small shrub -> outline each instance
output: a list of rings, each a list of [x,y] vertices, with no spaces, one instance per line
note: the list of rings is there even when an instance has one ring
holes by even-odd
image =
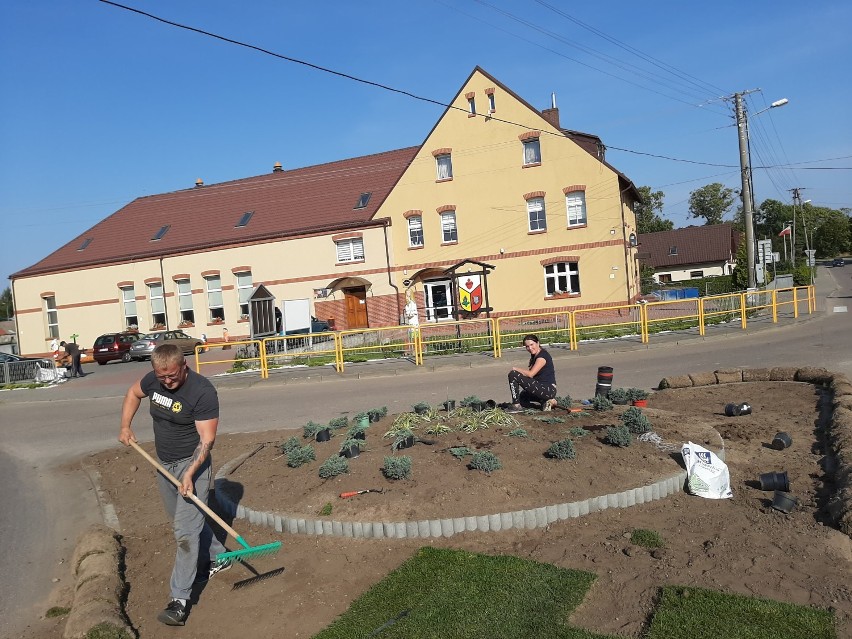
[[[412,465],[410,456],[388,456],[384,457],[384,464],[382,468],[382,472],[386,478],[394,480],[409,479]]]
[[[418,402],[412,406],[413,412],[419,414],[423,414],[430,410],[429,404],[422,402]]]
[[[485,412],[481,412],[471,411],[469,415],[464,420],[461,426],[461,430],[468,433],[472,433],[489,427],[488,420],[486,419]]]
[[[467,407],[473,404],[481,404],[482,400],[477,397],[476,395],[466,397],[460,401],[460,406]]]
[[[569,434],[574,437],[584,437],[590,434],[590,431],[581,427],[573,427],[569,430]]]
[[[436,421],[424,429],[424,432],[429,435],[439,435],[448,433],[453,431],[451,426],[441,421]]]
[[[632,441],[632,436],[629,429],[623,425],[621,426],[613,426],[607,427],[606,433],[604,438],[604,442],[611,445],[619,447],[627,447],[631,445]]]
[[[535,420],[548,424],[559,424],[567,422],[564,417],[554,416],[543,416],[539,415],[534,417]]]
[[[649,420],[638,407],[629,407],[619,418],[632,434],[642,434],[652,430],[651,424]]]
[[[348,419],[345,415],[331,419],[327,426],[333,430],[340,430],[348,426]]]
[[[567,409],[571,407],[572,402],[572,398],[568,395],[564,396],[556,396],[557,406]]]
[[[449,452],[456,458],[461,459],[474,453],[466,446],[461,447],[453,447],[449,448]]]
[[[609,399],[615,403],[620,404],[624,404],[632,400],[631,399],[628,389],[622,388],[612,388],[608,394]]]
[[[355,414],[353,418],[353,422],[357,424],[363,423],[365,421],[369,421],[369,412],[363,411]]]
[[[132,639],[133,636],[124,629],[108,622],[101,622],[90,629],[85,635],[86,639]]]
[[[292,468],[296,468],[310,461],[314,461],[316,457],[315,451],[311,445],[307,443],[307,445],[296,448],[287,453],[287,465]]]
[[[631,536],[630,543],[651,549],[664,547],[664,542],[661,536],[655,531],[643,529],[633,529]]]
[[[330,516],[333,510],[333,506],[331,502],[327,502],[318,512],[318,516]]]
[[[293,450],[301,447],[300,441],[295,436],[288,439],[279,446],[282,453],[287,454]]]
[[[356,423],[349,427],[346,433],[346,439],[355,439],[362,435],[366,433],[367,426],[363,426]]]
[[[572,440],[568,439],[564,439],[553,443],[547,450],[545,454],[550,458],[563,460],[566,459],[575,459],[576,453]]]
[[[398,414],[394,420],[390,432],[393,433],[403,430],[412,430],[420,421],[420,416],[414,413],[407,412]]]
[[[56,606],[52,607],[46,611],[45,616],[47,618],[54,618],[64,616],[70,613],[70,608],[64,607],[60,607]]]
[[[647,399],[649,395],[649,393],[643,389],[637,388],[627,388],[628,399],[631,401]]]
[[[324,479],[326,479],[345,473],[349,473],[349,466],[348,461],[346,458],[336,455],[329,458],[319,467],[319,476]]]
[[[370,421],[376,421],[386,416],[388,410],[386,406],[382,406],[384,407],[370,409],[367,411]]]
[[[490,451],[481,451],[474,454],[473,455],[469,464],[470,468],[489,473],[503,467],[498,457]]]
[[[342,452],[347,449],[351,446],[357,446],[359,450],[364,450],[366,447],[366,442],[365,440],[350,438],[346,437],[341,445],[340,450]]]
[[[303,431],[303,438],[308,439],[314,438],[316,436],[317,432],[327,427],[326,426],[312,421],[309,421],[307,425],[304,426]]]
[[[527,438],[529,437],[528,433],[525,429],[521,428],[515,428],[507,433],[507,436],[512,437]]]
[[[608,411],[613,409],[613,402],[607,397],[603,395],[596,395],[592,400],[592,405],[595,411]]]

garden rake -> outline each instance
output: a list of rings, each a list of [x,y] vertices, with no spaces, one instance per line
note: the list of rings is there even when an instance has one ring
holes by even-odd
[[[216,561],[231,560],[240,562],[256,576],[234,585],[234,589],[242,587],[254,582],[272,577],[282,573],[284,568],[275,569],[266,573],[260,574],[245,562],[251,559],[274,555],[280,550],[282,542],[278,541],[259,546],[250,546],[236,530],[230,526],[207,505],[193,493],[189,493],[188,497],[208,516],[212,519],[240,544],[242,549],[221,553],[216,556]],[[156,460],[135,442],[131,440],[130,445],[155,467],[162,475],[180,489],[181,483]]]

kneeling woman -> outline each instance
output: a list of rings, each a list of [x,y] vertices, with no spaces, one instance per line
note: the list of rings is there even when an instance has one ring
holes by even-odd
[[[549,411],[556,403],[555,397],[557,393],[555,371],[552,359],[549,353],[540,346],[538,336],[531,334],[524,337],[523,343],[530,356],[529,364],[527,370],[514,366],[507,376],[514,410],[522,410],[522,405],[532,401],[537,401],[541,403],[542,410]]]

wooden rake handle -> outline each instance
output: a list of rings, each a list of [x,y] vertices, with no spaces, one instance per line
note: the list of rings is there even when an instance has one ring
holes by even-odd
[[[194,493],[189,493],[188,497],[205,513],[227,532],[236,540],[242,540],[241,536]],[[181,483],[156,460],[135,442],[131,440],[130,445],[148,461],[166,478],[178,488],[181,488]]]

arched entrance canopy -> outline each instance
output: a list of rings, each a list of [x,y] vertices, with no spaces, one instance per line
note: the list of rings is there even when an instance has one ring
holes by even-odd
[[[476,317],[484,311],[489,318],[491,309],[488,296],[487,275],[496,268],[496,266],[469,259],[466,259],[443,271],[450,279],[453,291],[453,299],[459,301],[454,306],[454,317],[457,321],[460,318],[468,319]],[[465,266],[469,267],[464,272],[460,272]]]

